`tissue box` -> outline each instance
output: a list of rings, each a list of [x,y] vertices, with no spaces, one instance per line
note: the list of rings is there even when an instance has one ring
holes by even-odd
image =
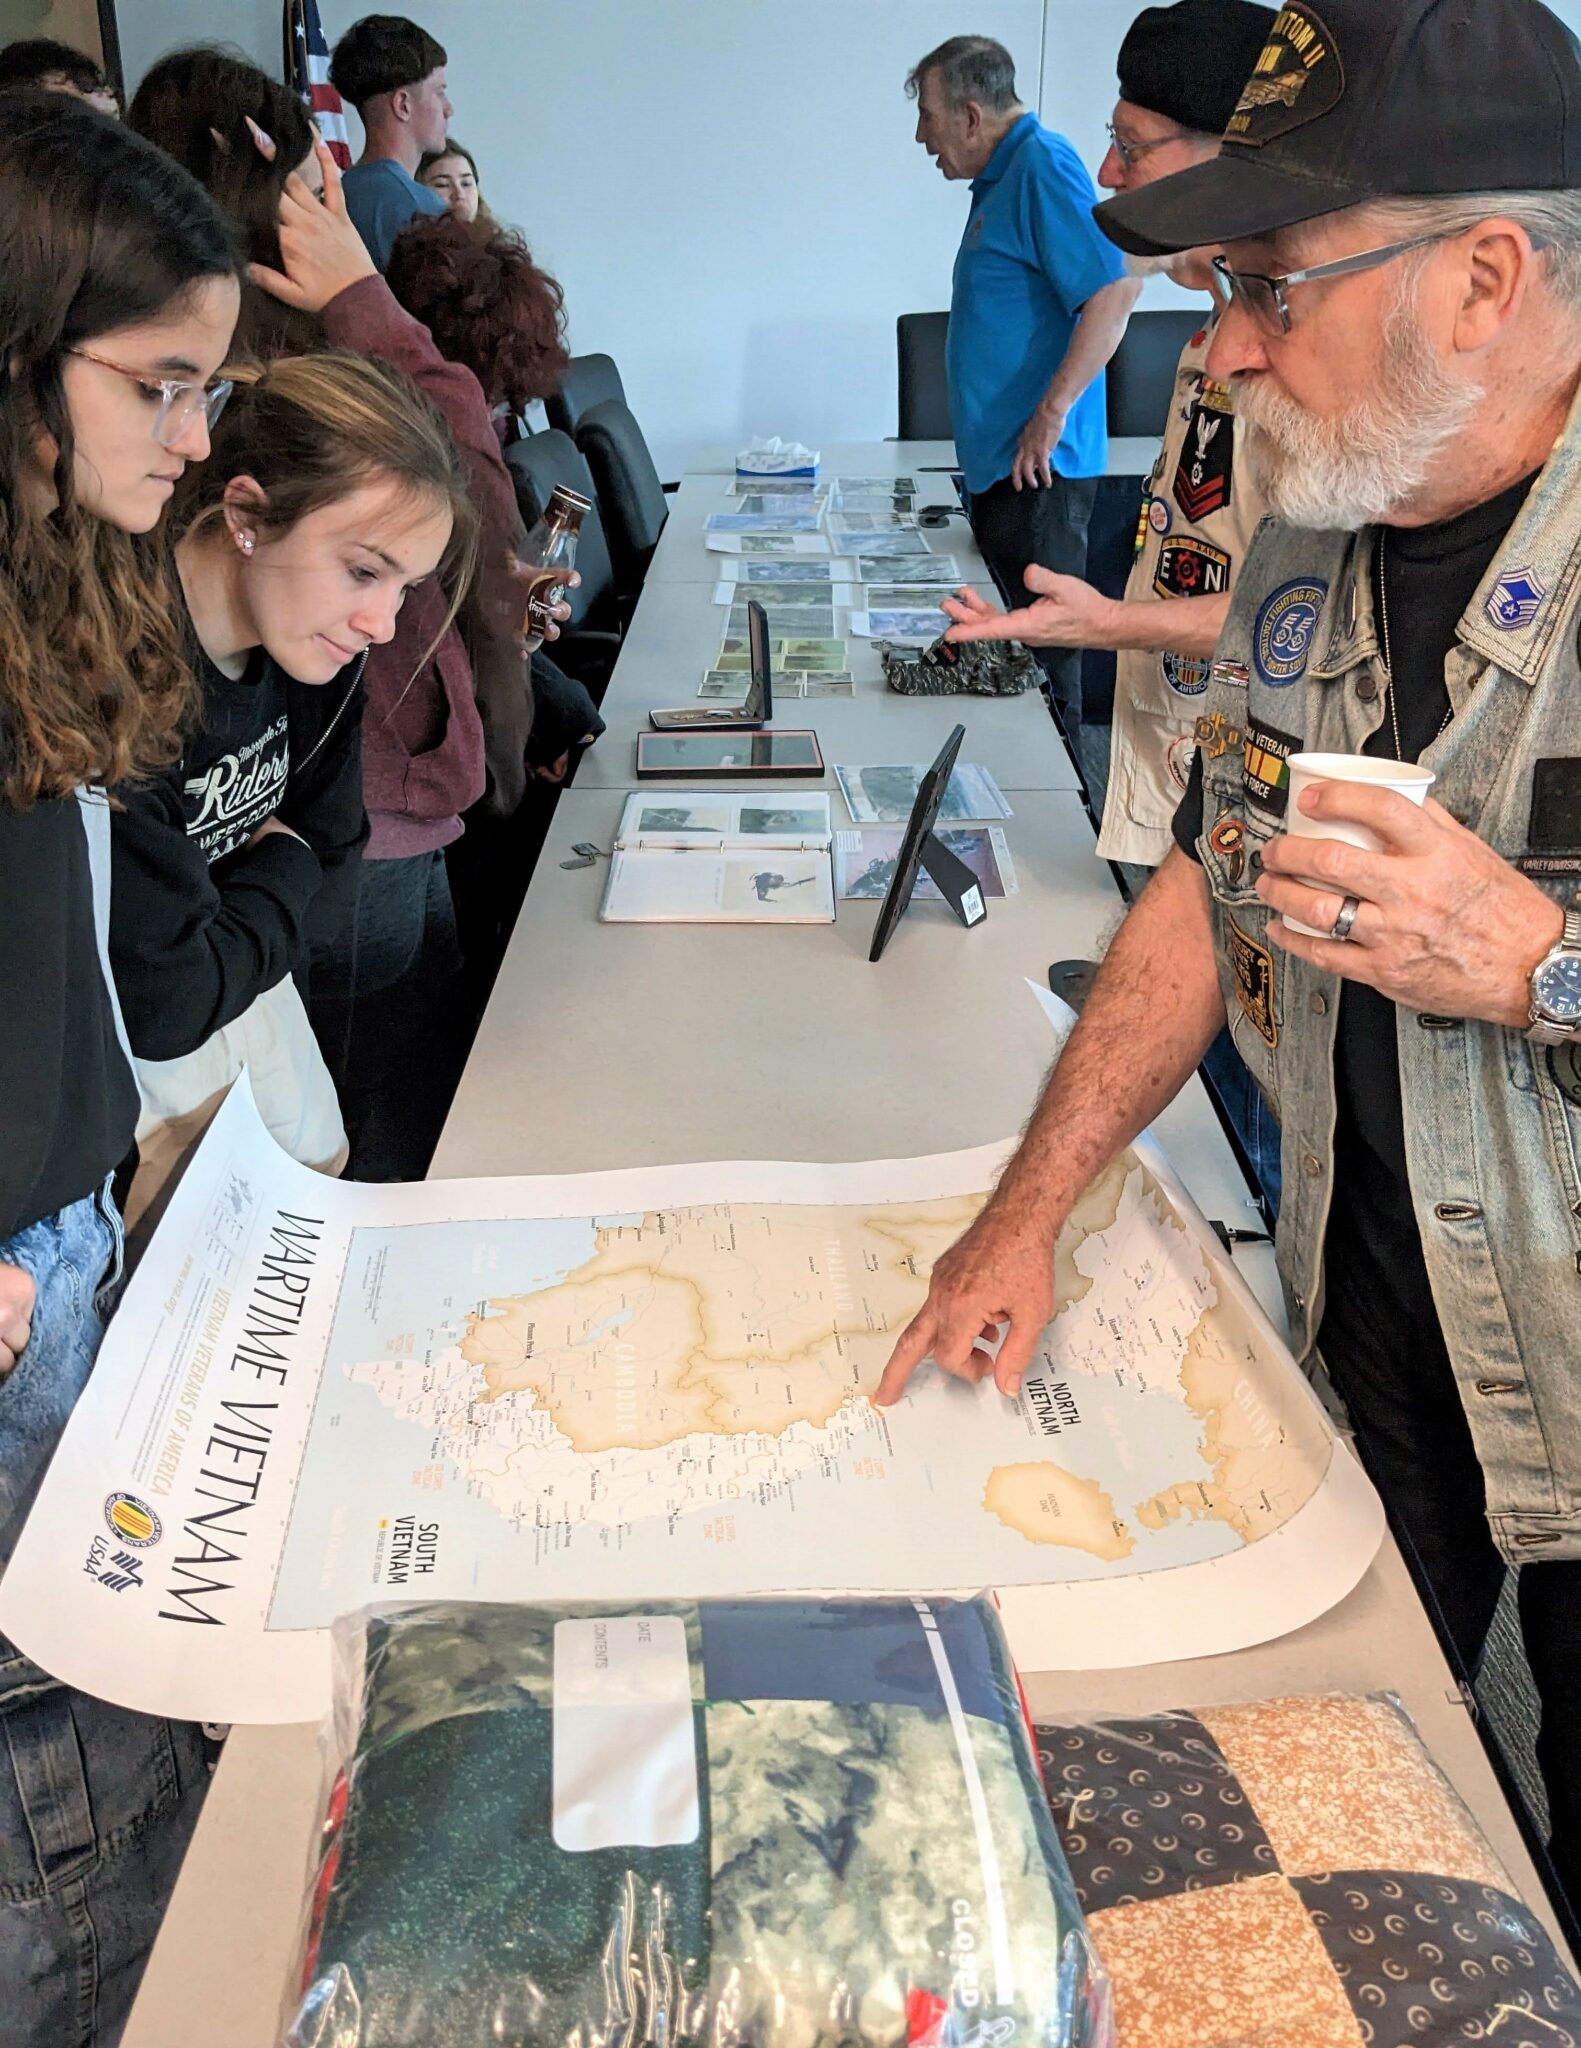
[[[751,443],[737,454],[736,461],[736,474],[745,476],[814,477],[818,472],[819,454],[799,443],[788,443],[776,437],[767,441]]]

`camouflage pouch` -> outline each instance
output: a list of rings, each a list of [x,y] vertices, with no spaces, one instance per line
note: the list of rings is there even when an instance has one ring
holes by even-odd
[[[875,642],[888,686],[901,695],[974,694],[984,696],[1015,696],[1039,687],[1042,675],[1032,655],[1019,642],[978,642],[959,645],[940,640],[925,648],[885,641]]]

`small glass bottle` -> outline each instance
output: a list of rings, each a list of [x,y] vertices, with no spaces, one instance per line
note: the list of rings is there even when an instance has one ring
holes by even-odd
[[[544,513],[529,533],[517,558],[528,573],[521,578],[525,601],[522,633],[528,653],[534,652],[543,644],[553,611],[566,594],[568,576],[574,565],[581,524],[593,501],[563,485],[555,485]]]

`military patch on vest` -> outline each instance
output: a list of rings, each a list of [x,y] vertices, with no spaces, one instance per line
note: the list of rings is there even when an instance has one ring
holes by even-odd
[[[1231,504],[1235,422],[1228,412],[1200,401],[1193,409],[1172,485],[1173,498],[1185,518],[1197,523]]]
[[[1149,528],[1151,501],[1144,490],[1139,510],[1138,520],[1133,549],[1133,556],[1139,556],[1144,548]]]
[[[1186,656],[1171,652],[1161,655],[1161,673],[1169,689],[1178,696],[1190,698],[1204,694],[1207,688],[1208,664],[1205,659]]]
[[[1289,755],[1302,750],[1301,738],[1274,729],[1249,724],[1245,730],[1243,781],[1248,800],[1281,817],[1286,814],[1289,791]]]
[[[1581,757],[1548,757],[1534,763],[1527,850],[1514,861],[1519,871],[1535,880],[1553,882],[1581,876]]]
[[[1241,726],[1229,722],[1222,710],[1197,718],[1193,737],[1207,760],[1217,760],[1242,747],[1243,733]]]
[[[1247,664],[1235,661],[1215,659],[1209,675],[1212,681],[1227,687],[1247,689],[1250,682],[1250,670]]]
[[[1223,815],[1215,824],[1208,835],[1208,845],[1225,861],[1227,874],[1232,885],[1238,885],[1244,875],[1247,857],[1245,825],[1239,817],[1232,813]]]
[[[1182,536],[1165,542],[1160,551],[1153,581],[1154,592],[1163,597],[1196,597],[1221,595],[1229,589],[1231,558],[1226,551],[1192,536]]]
[[[1328,590],[1327,582],[1304,577],[1282,585],[1265,599],[1256,619],[1253,635],[1253,657],[1258,676],[1268,687],[1283,688],[1295,683],[1304,675]]]
[[[1485,610],[1490,623],[1500,631],[1512,632],[1520,630],[1533,623],[1548,593],[1546,583],[1529,567],[1521,567],[1503,573],[1486,601]]]
[[[1303,0],[1301,4],[1281,8],[1274,21],[1269,38],[1225,130],[1225,142],[1257,148],[1331,112],[1344,94],[1344,71],[1335,43],[1320,15]]]
[[[1153,530],[1162,536],[1169,532],[1172,524],[1172,515],[1167,501],[1160,497],[1155,497],[1151,500],[1148,510],[1148,521]]]
[[[1238,1002],[1243,1013],[1271,1049],[1277,1048],[1279,1031],[1275,1008],[1275,970],[1272,952],[1251,938],[1232,919],[1227,919],[1230,949],[1230,961]]]

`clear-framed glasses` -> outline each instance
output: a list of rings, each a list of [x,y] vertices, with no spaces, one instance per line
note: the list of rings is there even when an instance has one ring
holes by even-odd
[[[1295,285],[1365,272],[1382,266],[1411,251],[1455,237],[1464,231],[1458,229],[1415,237],[1280,276],[1232,271],[1223,255],[1213,258],[1213,268],[1231,298],[1239,301],[1265,332],[1276,336],[1290,333],[1292,321],[1286,294]],[[1544,238],[1533,236],[1530,243],[1535,251],[1548,246]]]
[[[1129,169],[1141,160],[1161,147],[1183,139],[1183,133],[1179,132],[1140,143],[1131,143],[1122,138],[1111,121],[1106,126],[1111,145],[1123,164]]]
[[[210,430],[216,424],[234,387],[232,381],[224,378],[204,387],[188,381],[156,377],[121,364],[89,350],[77,347],[70,353],[138,384],[156,408],[151,424],[151,436],[159,446],[172,447],[195,418],[202,413]]]

